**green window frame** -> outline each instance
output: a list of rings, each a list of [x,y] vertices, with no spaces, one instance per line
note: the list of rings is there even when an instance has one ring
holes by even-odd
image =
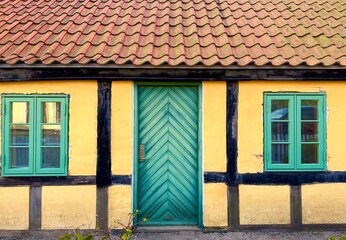
[[[266,172],[325,171],[326,169],[326,98],[325,93],[264,93],[264,164]]]
[[[2,95],[2,176],[67,176],[68,152],[68,95]]]

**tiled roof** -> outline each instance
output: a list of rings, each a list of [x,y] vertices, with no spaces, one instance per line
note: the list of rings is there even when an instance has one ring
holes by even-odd
[[[154,65],[168,64],[173,66],[181,64],[190,66],[200,64],[207,66],[220,65],[226,66],[265,65],[289,65],[293,66],[302,65],[346,66],[346,0],[87,0],[0,0],[0,63],[13,64],[19,63],[32,64],[36,63],[49,64],[56,63],[67,64],[74,63],[85,64],[89,63],[121,65],[127,63],[137,65],[149,64]]]

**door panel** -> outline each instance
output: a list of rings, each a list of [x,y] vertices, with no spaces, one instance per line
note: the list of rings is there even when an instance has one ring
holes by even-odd
[[[145,159],[142,163],[138,155],[137,194],[137,207],[140,211],[139,215],[139,219],[144,217],[150,219],[144,225],[198,225],[198,219],[198,108],[199,100],[197,86],[184,86],[180,87],[172,86],[138,86],[138,146],[144,146],[144,151]]]

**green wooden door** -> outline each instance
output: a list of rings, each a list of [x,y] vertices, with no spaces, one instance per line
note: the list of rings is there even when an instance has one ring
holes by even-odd
[[[198,176],[198,111],[199,107],[198,86],[185,86],[181,87],[173,86],[138,86],[138,152],[137,157],[138,165],[137,184],[138,188],[137,193],[137,207],[140,211],[139,218],[145,217],[150,220],[144,225],[198,225]]]

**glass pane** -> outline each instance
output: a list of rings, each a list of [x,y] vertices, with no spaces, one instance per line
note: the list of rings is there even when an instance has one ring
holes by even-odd
[[[287,142],[288,140],[288,122],[272,122],[272,141],[275,142]]]
[[[301,147],[301,162],[305,164],[317,163],[318,161],[318,144],[302,144]]]
[[[61,103],[59,102],[43,102],[42,105],[42,119],[43,123],[60,123],[61,121]]]
[[[10,122],[13,123],[29,123],[29,102],[11,102],[11,106],[12,112]]]
[[[301,125],[301,141],[304,142],[317,142],[318,140],[318,122],[302,122]]]
[[[47,148],[43,147],[42,150],[42,168],[60,168],[60,149],[59,147]]]
[[[272,163],[274,163],[287,164],[289,159],[289,145],[287,144],[272,144]]]
[[[45,146],[59,146],[60,144],[60,130],[61,126],[59,125],[43,125],[42,128],[42,145]]]
[[[271,119],[274,120],[287,120],[289,116],[288,115],[288,107],[289,101],[287,100],[272,100],[271,103]]]
[[[11,140],[10,145],[13,146],[29,146],[29,125],[11,125],[10,128],[10,138]]]
[[[301,119],[304,120],[317,120],[318,118],[318,100],[302,100],[301,103]]]
[[[20,147],[22,148],[10,148],[10,167],[13,168],[25,168],[29,166],[29,148],[24,148]]]

